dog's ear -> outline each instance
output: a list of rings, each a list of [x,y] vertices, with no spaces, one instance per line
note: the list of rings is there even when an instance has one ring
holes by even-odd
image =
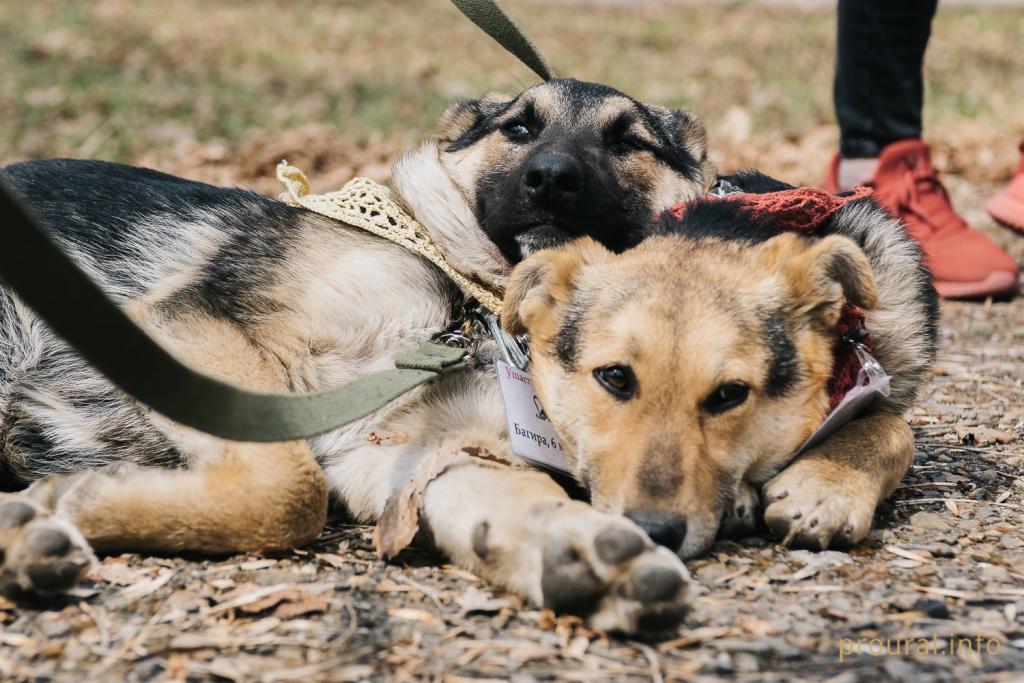
[[[706,162],[708,155],[708,142],[706,130],[702,122],[697,116],[682,110],[671,110],[673,127],[680,143],[698,162]]]
[[[470,100],[458,102],[449,106],[441,115],[435,128],[435,136],[439,141],[447,143],[457,140],[480,124],[482,120],[503,110],[514,98],[509,95],[498,92],[492,92],[477,100]]]
[[[828,326],[836,325],[843,302],[847,301],[863,309],[871,309],[877,305],[878,297],[877,285],[869,262],[863,251],[850,239],[835,234],[810,243],[798,235],[788,233],[774,238],[765,247],[775,252],[775,258],[781,259],[785,283],[798,312],[815,317]]]
[[[698,164],[704,177],[714,180],[717,176],[717,171],[708,158],[708,141],[706,129],[699,117],[686,111],[656,106],[648,107],[659,117],[674,143],[686,150]]]
[[[530,333],[535,336],[551,326],[557,327],[560,312],[571,302],[577,276],[584,265],[612,257],[612,253],[598,242],[588,237],[584,237],[564,247],[539,251],[521,262],[513,271],[506,289],[500,318],[503,327],[512,334]]]

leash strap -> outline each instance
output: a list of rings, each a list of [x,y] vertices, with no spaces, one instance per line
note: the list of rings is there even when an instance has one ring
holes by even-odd
[[[453,4],[468,18],[509,52],[516,57],[545,81],[553,79],[555,74],[535,46],[518,26],[500,6],[496,0],[452,0]]]
[[[396,361],[396,368],[370,375],[326,391],[304,394],[257,393],[211,377],[184,365],[150,337],[75,264],[1,177],[0,180],[0,279],[66,342],[118,387],[142,403],[180,424],[226,439],[257,442],[285,441],[315,436],[363,418],[412,389],[435,378],[463,369],[468,363],[467,351],[430,342]]]

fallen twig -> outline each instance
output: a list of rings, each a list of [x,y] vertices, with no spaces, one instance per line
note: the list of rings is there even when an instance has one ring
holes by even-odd
[[[909,505],[952,502],[955,503],[967,503],[991,505],[1017,510],[1024,510],[1024,507],[1016,504],[1006,503],[999,503],[994,501],[969,499],[965,498],[922,498],[915,499],[895,501],[895,505]]]

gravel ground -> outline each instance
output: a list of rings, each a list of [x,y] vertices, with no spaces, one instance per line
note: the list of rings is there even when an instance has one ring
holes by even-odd
[[[1024,298],[1007,303],[945,303],[942,350],[933,381],[911,419],[919,442],[914,466],[892,500],[881,507],[870,539],[848,553],[789,550],[763,537],[717,544],[708,556],[688,563],[695,580],[693,612],[677,634],[660,642],[638,643],[588,631],[577,620],[526,607],[424,549],[407,550],[396,563],[384,564],[373,555],[370,528],[334,521],[313,547],[280,556],[237,556],[214,561],[198,558],[108,557],[74,594],[58,604],[28,609],[0,601],[0,678],[7,680],[259,680],[270,681],[443,680],[719,680],[1017,680],[1024,669],[1024,349]],[[978,208],[992,188],[954,182],[953,191],[968,216],[1022,258],[1024,240],[991,225]]]

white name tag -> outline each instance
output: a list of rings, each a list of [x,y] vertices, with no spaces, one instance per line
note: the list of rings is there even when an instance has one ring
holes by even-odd
[[[819,444],[841,427],[855,418],[878,396],[888,396],[890,392],[890,377],[875,358],[867,350],[863,345],[859,344],[855,347],[855,352],[861,364],[857,379],[857,383],[842,399],[796,453],[798,455]]]
[[[503,398],[512,450],[515,454],[534,465],[564,473],[571,474],[562,446],[534,390],[532,380],[527,372],[518,369],[496,358],[495,365]]]

